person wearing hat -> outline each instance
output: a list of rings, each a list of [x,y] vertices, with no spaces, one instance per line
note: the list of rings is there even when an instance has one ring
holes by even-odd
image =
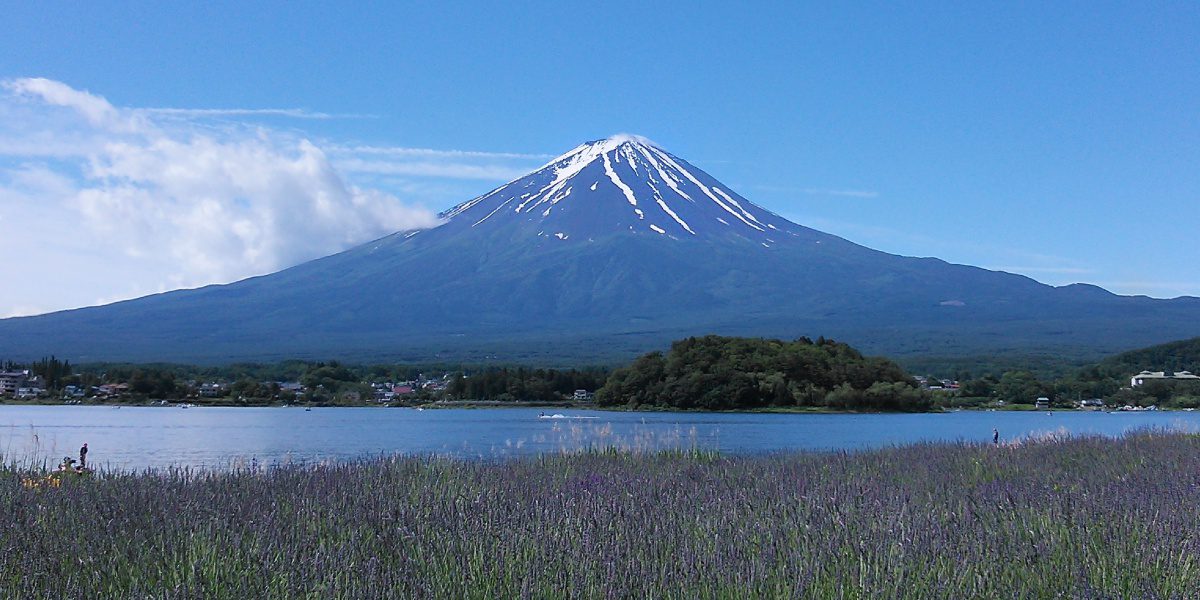
[[[81,468],[86,468],[86,456],[88,452],[88,446],[85,442],[80,449],[79,457],[80,455],[79,466]]]

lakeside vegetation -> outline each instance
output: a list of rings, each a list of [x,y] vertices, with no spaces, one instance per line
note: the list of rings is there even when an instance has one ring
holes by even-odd
[[[1144,370],[1200,372],[1200,337],[1125,352],[1078,368],[1057,377],[1038,376],[1036,368],[1018,368],[997,372],[957,372],[961,385],[957,397],[952,400],[950,406],[975,407],[999,400],[1013,405],[1029,398],[1047,397],[1055,407],[1070,407],[1080,400],[1101,399],[1110,407],[1132,406],[1136,407],[1155,406],[1162,408],[1189,409],[1200,408],[1200,386],[1196,382],[1163,380],[1147,382],[1136,387],[1130,386],[1130,377]]]
[[[455,399],[482,401],[513,402],[517,401],[558,402],[571,398],[576,390],[593,391],[602,386],[609,376],[609,370],[601,368],[593,368],[562,370],[548,369],[493,367],[480,369],[469,374],[459,371],[451,377],[446,392],[447,397]]]
[[[622,406],[633,409],[645,407],[680,409],[721,410],[781,407],[821,407],[842,410],[898,411],[925,411],[931,406],[931,395],[918,387],[917,382],[894,363],[884,358],[867,358],[847,344],[821,338],[814,341],[804,337],[792,342],[770,339],[707,336],[676,341],[668,353],[651,352],[635,360],[631,366],[615,370],[597,394],[597,403],[602,406]]]
[[[8,597],[403,598],[727,597],[1046,598],[1051,597],[1184,598],[1199,597],[1200,505],[1193,501],[1200,467],[1200,436],[1149,431],[1120,438],[1049,439],[1017,445],[919,445],[857,453],[804,453],[732,458],[698,450],[647,453],[599,452],[487,462],[415,457],[230,472],[152,471],[67,479],[60,487],[22,484],[42,474],[10,467],[0,474],[0,587]]]
[[[708,336],[677,341],[667,353],[652,352],[620,367],[533,368],[528,366],[449,363],[360,365],[294,360],[270,364],[237,364],[214,366],[96,363],[77,366],[51,357],[30,364],[4,363],[5,370],[28,369],[45,383],[46,389],[24,400],[0,396],[0,402],[151,403],[164,400],[218,406],[309,405],[313,406],[416,405],[439,403],[443,405],[525,403],[595,405],[577,401],[575,391],[593,392],[602,407],[677,410],[763,410],[908,411],[961,409],[1033,409],[1036,398],[1048,398],[1051,408],[1076,408],[1082,400],[1102,401],[1108,407],[1200,408],[1200,384],[1186,381],[1149,381],[1133,388],[1128,378],[1142,370],[1200,372],[1200,337],[1128,352],[1094,363],[1069,368],[1049,357],[979,359],[906,361],[907,371],[886,358],[866,357],[848,345],[824,338],[789,341]],[[386,395],[393,388],[403,388],[401,393]],[[117,391],[97,392],[106,385]]]

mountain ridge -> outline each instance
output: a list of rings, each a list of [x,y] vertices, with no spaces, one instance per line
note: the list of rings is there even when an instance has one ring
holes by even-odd
[[[529,174],[444,211],[442,224],[430,229],[398,232],[327,257],[233,283],[165,293],[109,305],[0,321],[0,355],[14,358],[52,354],[77,360],[101,359],[222,361],[280,358],[463,356],[504,359],[572,355],[622,360],[688,335],[832,336],[873,352],[904,353],[1058,348],[1114,351],[1200,334],[1200,299],[1159,300],[1115,295],[1094,286],[1047,286],[1024,276],[881,252],[792,222],[749,201],[702,170],[637,136],[622,136],[583,143]]]

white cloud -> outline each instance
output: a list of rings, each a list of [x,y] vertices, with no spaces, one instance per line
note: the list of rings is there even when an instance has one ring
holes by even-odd
[[[121,113],[106,100],[85,91],[80,91],[60,82],[42,78],[24,78],[4,82],[3,86],[19,97],[23,96],[50,105],[72,109],[87,119],[90,124],[107,130],[119,132],[138,130],[138,125],[135,119]]]
[[[405,203],[390,194],[349,184],[318,145],[294,134],[237,125],[218,128],[176,118],[157,120],[153,112],[115,107],[103,98],[47,79],[20,79],[2,83],[8,95],[0,95],[0,224],[0,252],[23,258],[14,279],[22,284],[0,288],[0,317],[93,304],[97,298],[117,300],[170,289],[230,281],[268,272],[344,249],[398,230],[433,226],[438,221],[431,210]]]

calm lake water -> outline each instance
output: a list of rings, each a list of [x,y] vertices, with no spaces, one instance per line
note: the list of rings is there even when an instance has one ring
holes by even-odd
[[[34,406],[0,406],[0,451],[5,461],[34,459],[52,466],[64,456],[76,457],[81,443],[89,443],[89,461],[100,468],[136,469],[171,466],[227,468],[256,462],[261,465],[354,459],[389,454],[438,454],[487,459],[595,447],[615,446],[636,449],[696,447],[731,453],[761,453],[796,449],[851,450],[924,441],[990,442],[995,427],[1006,441],[1057,432],[1118,436],[1137,429],[1160,427],[1200,431],[1200,412],[1052,412],[961,412],[942,414],[750,414],[632,413],[597,411],[523,409],[449,409],[329,408],[225,408]]]

